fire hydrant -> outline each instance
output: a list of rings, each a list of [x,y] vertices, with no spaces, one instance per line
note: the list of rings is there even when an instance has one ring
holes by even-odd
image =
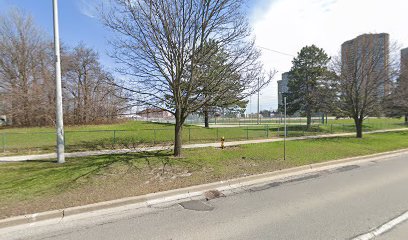
[[[225,140],[224,136],[222,137],[221,138],[221,149],[224,149],[224,144]]]

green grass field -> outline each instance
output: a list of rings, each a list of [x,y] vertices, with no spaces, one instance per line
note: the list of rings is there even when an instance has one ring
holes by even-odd
[[[0,164],[0,218],[27,213],[77,205],[171,189],[266,172],[303,165],[362,155],[372,154],[387,151],[408,148],[408,131],[401,132],[374,134],[367,135],[362,139],[347,137],[293,141],[287,142],[287,160],[283,161],[283,142],[244,145],[227,148],[223,150],[214,148],[192,149],[186,149],[183,153],[183,158],[173,158],[169,151],[100,156],[81,158],[69,158],[65,164],[57,164],[52,161],[36,161]]]
[[[66,152],[106,149],[132,148],[165,144],[172,144],[174,137],[174,126],[171,124],[166,124],[136,121],[130,121],[121,123],[106,125],[67,126],[65,129]],[[14,128],[0,129],[0,156],[23,154],[29,154],[53,152],[55,148],[55,136],[54,129],[50,127],[42,128]],[[197,143],[218,141],[223,135],[227,141],[281,137],[284,135],[283,124],[269,124],[263,123],[260,125],[253,125],[232,127],[223,127],[207,129],[202,127],[191,125],[186,125],[183,132],[183,143]],[[330,119],[327,125],[315,123],[311,129],[305,132],[305,125],[297,125],[289,120],[288,131],[288,137],[298,136],[311,135],[325,133],[331,133],[354,132],[354,126],[352,120],[348,119],[342,119],[338,120]],[[370,119],[366,120],[364,127],[365,131],[396,128],[400,128],[405,126],[402,119]]]

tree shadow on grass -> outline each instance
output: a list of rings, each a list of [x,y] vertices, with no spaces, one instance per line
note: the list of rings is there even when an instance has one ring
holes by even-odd
[[[41,184],[48,181],[49,187],[40,189],[40,192],[35,191],[31,194],[38,195],[46,194],[49,192],[63,192],[79,184],[88,182],[90,177],[97,175],[110,175],[109,172],[113,169],[116,178],[121,179],[131,173],[153,170],[164,173],[166,168],[172,165],[172,151],[154,151],[150,152],[143,152],[113,155],[94,156],[79,158],[68,158],[64,164],[57,164],[55,160],[33,160],[20,163],[12,167],[18,176],[16,184],[22,187],[34,184]],[[113,166],[115,163],[120,165]],[[111,166],[113,168],[108,170]]]
[[[127,166],[127,170],[121,175],[125,175],[132,170],[142,171],[144,167],[148,167],[150,169],[154,168],[159,162],[164,170],[170,163],[170,159],[172,155],[170,151],[145,151],[143,152],[133,153],[129,153],[117,155],[106,155],[102,156],[88,157],[83,167],[90,170],[83,173],[71,180],[72,183],[76,183],[80,179],[82,179],[102,172],[113,165],[118,163]]]

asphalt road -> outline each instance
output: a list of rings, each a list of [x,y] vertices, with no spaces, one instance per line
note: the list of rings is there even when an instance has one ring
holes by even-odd
[[[377,227],[408,210],[408,153],[385,161],[374,161],[365,163],[283,180],[267,185],[255,187],[246,191],[209,201],[204,204],[192,202],[182,205],[207,211],[188,210],[178,204],[134,211],[101,217],[97,216],[51,224],[47,226],[32,226],[12,233],[0,235],[0,239],[55,239],[59,240],[78,239],[100,240],[113,239],[117,240],[152,239],[237,239],[309,239],[313,240],[324,239],[350,239]]]
[[[404,222],[388,232],[387,232],[381,236],[380,236],[374,239],[376,240],[404,240],[408,238],[408,222]]]

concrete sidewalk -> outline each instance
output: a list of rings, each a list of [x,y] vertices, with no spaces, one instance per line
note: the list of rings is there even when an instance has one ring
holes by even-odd
[[[170,150],[174,147],[172,146],[163,146],[149,147],[129,149],[107,150],[89,151],[81,152],[65,153],[66,158],[82,157],[93,156],[106,155],[119,154],[130,153],[160,151]],[[51,153],[49,154],[28,155],[14,156],[0,157],[0,162],[17,162],[39,160],[56,159],[56,153]],[[249,140],[241,141],[225,142],[225,146],[235,146],[240,145],[262,143],[275,142],[279,142],[285,140],[282,138],[274,138],[270,139]],[[300,140],[323,138],[341,137],[348,136],[354,136],[356,133],[343,133],[339,134],[328,134],[311,136],[293,137],[287,138],[287,141]],[[220,147],[220,143],[219,142],[215,143],[191,144],[183,145],[183,149],[199,148],[212,147]],[[382,133],[389,132],[408,131],[408,128],[400,128],[398,129],[378,130],[376,131],[364,132],[364,134]]]

